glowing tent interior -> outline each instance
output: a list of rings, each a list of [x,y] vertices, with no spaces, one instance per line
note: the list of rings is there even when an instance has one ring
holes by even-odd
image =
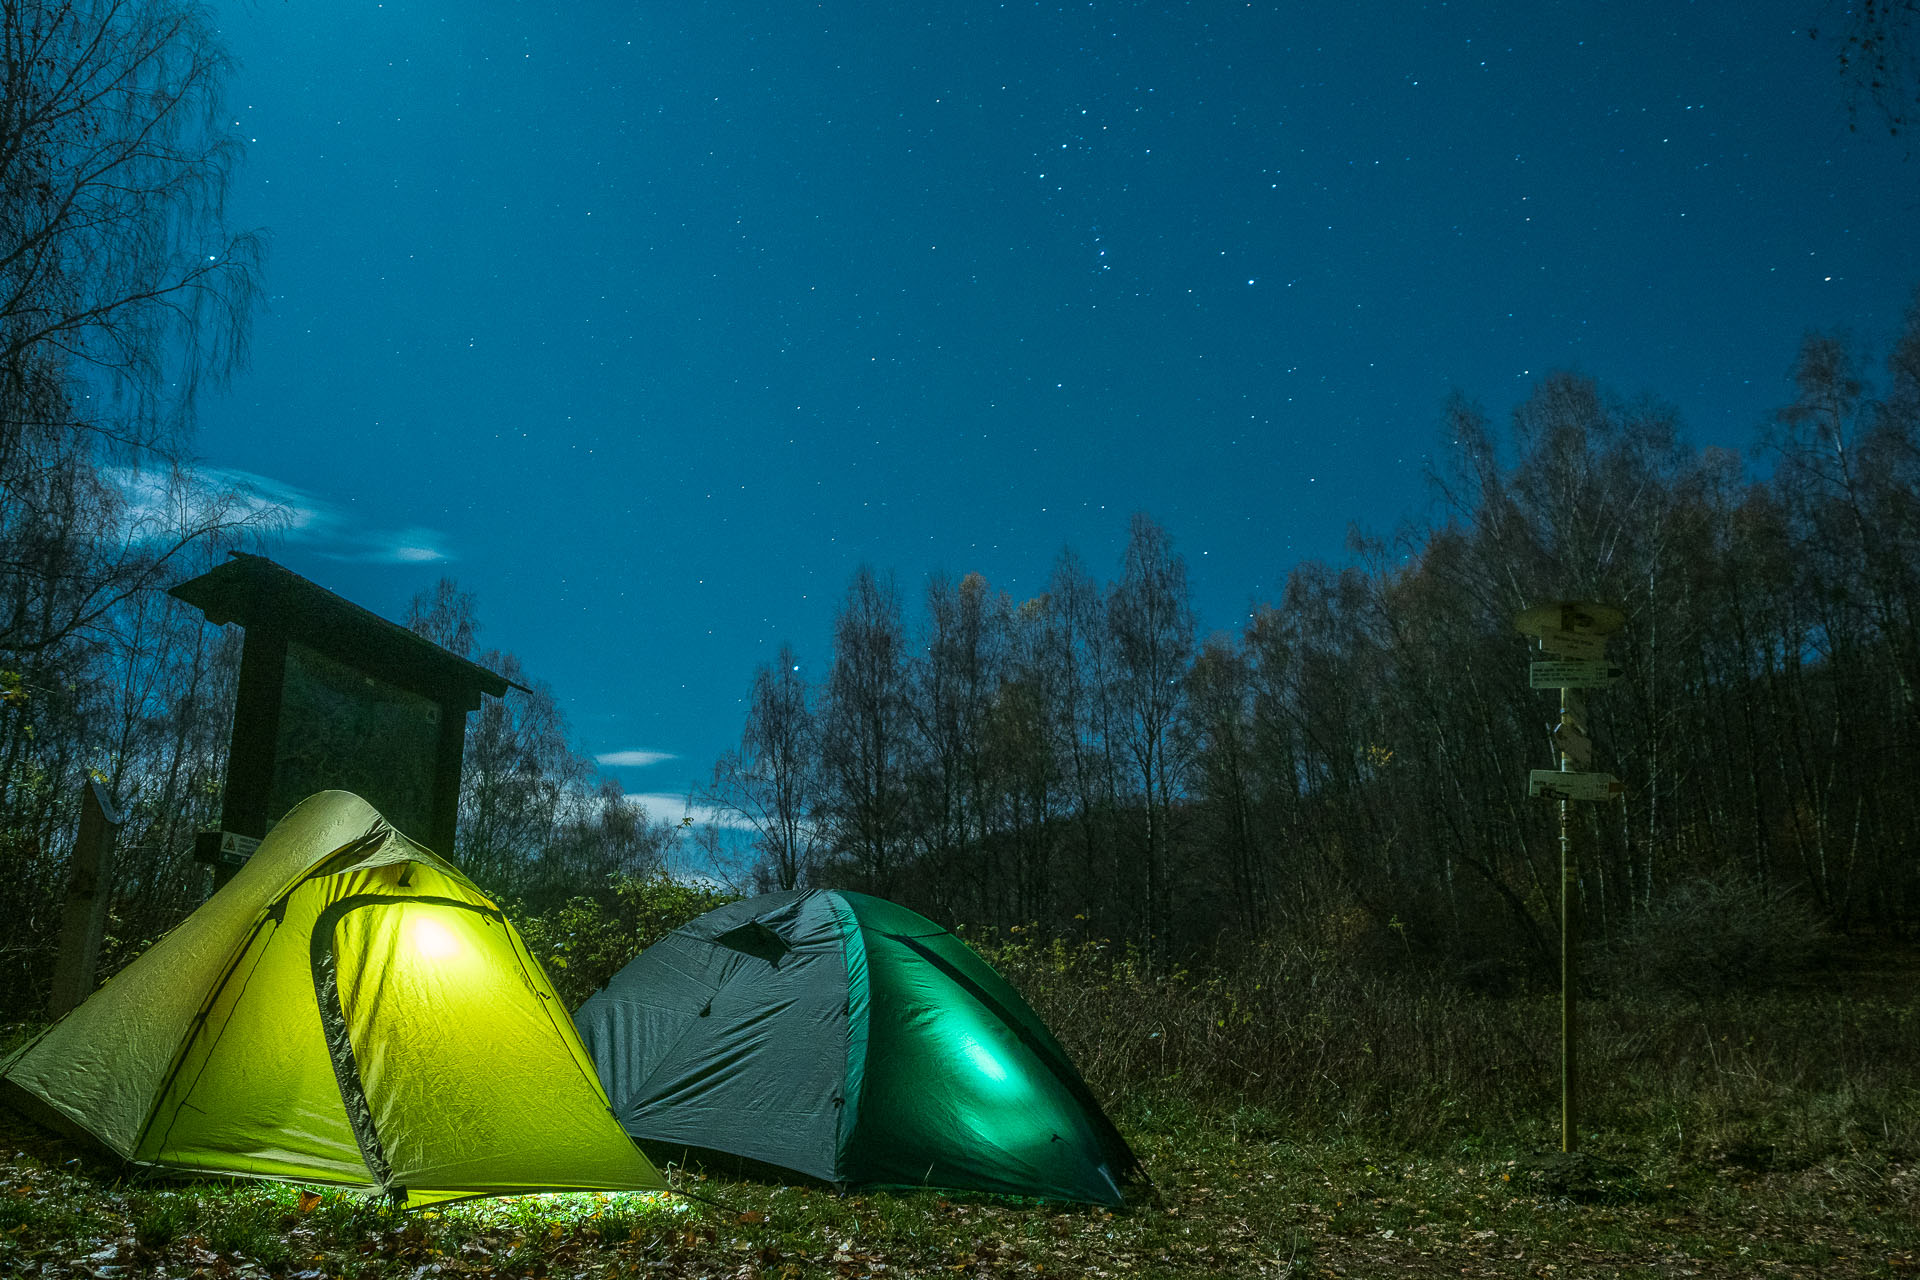
[[[574,1016],[623,1127],[658,1157],[684,1150],[786,1170],[839,1186],[932,1186],[1118,1205],[1139,1164],[1055,1038],[1007,983],[952,933],[904,907],[859,893],[812,890],[772,894],[724,906],[679,929],[623,969]]]
[[[414,1205],[466,1196],[536,1191],[656,1189],[665,1183],[619,1127],[560,999],[501,911],[449,863],[397,832],[360,798],[338,790],[313,796],[285,815],[238,874],[187,920],[0,1068],[6,1100],[65,1129],[82,1131],[132,1163],[190,1171],[368,1188]]]

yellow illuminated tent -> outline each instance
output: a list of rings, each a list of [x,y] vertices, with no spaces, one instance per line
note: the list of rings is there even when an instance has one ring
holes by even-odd
[[[501,911],[450,864],[394,830],[364,800],[337,790],[311,797],[280,821],[242,870],[190,918],[0,1068],[5,1094],[31,1113],[82,1129],[131,1162],[173,1169],[368,1188],[415,1205],[464,1196],[537,1191],[650,1189],[665,1185],[618,1125],[565,1008]]]

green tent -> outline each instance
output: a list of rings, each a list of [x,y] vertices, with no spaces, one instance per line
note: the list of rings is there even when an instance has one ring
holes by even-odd
[[[763,896],[711,911],[650,948],[575,1012],[575,1019],[624,1128],[658,1156],[685,1151],[789,1171],[840,1186],[943,1187],[1118,1205],[1139,1164],[1053,1036],[1012,988],[953,934],[904,907],[860,893],[804,890]]]
[[[450,864],[397,832],[360,798],[336,790],[310,798],[285,816],[236,876],[186,921],[0,1068],[0,1093],[28,1113],[91,1136],[130,1162],[172,1169],[373,1189],[415,1205],[464,1196],[538,1191],[660,1189],[664,1182],[616,1124],[588,1058],[546,976],[498,908]]]

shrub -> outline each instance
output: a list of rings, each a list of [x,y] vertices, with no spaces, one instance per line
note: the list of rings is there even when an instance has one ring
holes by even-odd
[[[1099,1096],[1133,1109],[1226,1101],[1286,1116],[1300,1130],[1325,1126],[1418,1145],[1444,1133],[1460,1134],[1513,1123],[1519,1115],[1545,1111],[1554,1085],[1552,1023],[1546,1007],[1480,999],[1407,969],[1394,972],[1352,962],[1326,950],[1276,942],[1254,945],[1214,972],[1152,977],[1135,951],[1102,943],[1025,942],[1016,939],[982,947],[982,952],[1022,993],[1065,1045]]]
[[[1212,971],[1151,976],[1136,951],[1099,942],[1037,941],[1025,930],[974,944],[1031,1003],[1123,1124],[1139,1127],[1213,1111],[1268,1140],[1338,1134],[1402,1149],[1477,1148],[1483,1141],[1557,1143],[1560,1039],[1558,995],[1488,997],[1439,980],[1412,962],[1395,972],[1330,951],[1273,940],[1221,958]],[[1583,1129],[1710,1163],[1768,1162],[1797,1168],[1872,1147],[1897,1156],[1920,1145],[1920,1067],[1911,1051],[1919,1015],[1906,995],[1920,960],[1901,951],[1879,994],[1813,989],[1710,998],[1619,996],[1582,1003]]]
[[[1698,997],[1721,995],[1772,987],[1805,967],[1822,937],[1819,921],[1801,896],[1769,891],[1749,881],[1699,878],[1675,887],[1624,934],[1615,946],[1610,967],[1617,985],[1649,993],[1674,992]]]
[[[611,905],[586,897],[576,897],[539,915],[531,915],[509,908],[509,913],[531,952],[544,964],[557,992],[570,1009],[576,1008],[642,951],[692,919],[737,897],[715,887],[684,883],[660,873],[643,876],[616,876],[612,881]]]

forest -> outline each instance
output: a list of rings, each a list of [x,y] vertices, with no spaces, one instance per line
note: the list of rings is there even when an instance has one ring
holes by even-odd
[[[751,676],[747,723],[699,798],[751,834],[749,862],[737,866],[720,835],[639,810],[571,741],[553,692],[502,651],[480,649],[474,596],[445,579],[413,600],[409,626],[527,687],[485,707],[469,730],[457,862],[535,916],[578,898],[614,903],[619,878],[654,872],[676,845],[748,888],[863,887],[961,925],[1135,948],[1156,973],[1269,938],[1421,960],[1488,991],[1512,990],[1550,969],[1558,947],[1557,807],[1525,797],[1526,770],[1551,766],[1552,695],[1528,689],[1520,610],[1553,597],[1616,601],[1628,618],[1608,652],[1625,676],[1589,702],[1598,762],[1626,785],[1620,802],[1576,805],[1581,907],[1592,943],[1646,979],[1738,985],[1772,978],[1823,934],[1905,935],[1920,908],[1910,775],[1920,720],[1920,310],[1877,371],[1843,337],[1810,335],[1790,364],[1792,394],[1746,456],[1689,446],[1672,411],[1653,399],[1623,400],[1575,373],[1546,377],[1501,426],[1465,398],[1446,404],[1433,481],[1444,519],[1384,537],[1352,532],[1348,563],[1295,566],[1280,599],[1254,606],[1240,632],[1201,633],[1173,535],[1144,514],[1133,518],[1118,575],[1103,584],[1071,550],[1061,552],[1044,595],[1015,601],[976,575],[928,577],[912,614],[893,570],[862,569],[848,586],[817,681],[792,647]],[[120,849],[109,967],[169,927],[208,892],[191,838],[216,823],[237,650],[161,589],[252,526],[207,530],[159,567],[101,535],[118,518],[68,498],[64,528],[8,526],[7,614],[14,619],[0,720],[5,796],[2,890],[11,919],[8,1014],[23,1019],[40,1000],[82,780],[98,776],[132,808]],[[68,441],[64,455],[16,448],[8,512],[55,510],[33,484],[125,503],[98,455]]]
[[[1525,798],[1528,767],[1552,767],[1553,696],[1528,689],[1520,610],[1553,598],[1615,602],[1628,619],[1608,651],[1624,678],[1589,699],[1599,764],[1626,784],[1621,802],[1576,805],[1581,910],[1596,938],[1621,942],[1683,925],[1745,932],[1711,971],[1730,982],[1819,929],[1906,932],[1920,904],[1909,790],[1920,663],[1915,610],[1920,567],[1920,309],[1874,378],[1845,337],[1811,334],[1791,361],[1791,395],[1745,455],[1689,446],[1673,412],[1654,398],[1625,399],[1572,372],[1545,377],[1500,427],[1481,406],[1459,397],[1445,406],[1433,477],[1441,518],[1385,536],[1351,532],[1348,563],[1296,565],[1279,600],[1255,603],[1240,631],[1201,634],[1171,532],[1136,515],[1118,576],[1102,585],[1070,550],[1061,553],[1043,596],[1013,601],[977,576],[928,578],[913,627],[892,573],[861,570],[838,610],[823,679],[809,685],[793,652],[756,673],[742,745],[717,768],[711,797],[754,826],[760,882],[784,886],[823,878],[899,895],[949,919],[1135,945],[1157,970],[1269,935],[1421,955],[1477,982],[1507,985],[1556,954],[1559,840],[1555,806]]]

